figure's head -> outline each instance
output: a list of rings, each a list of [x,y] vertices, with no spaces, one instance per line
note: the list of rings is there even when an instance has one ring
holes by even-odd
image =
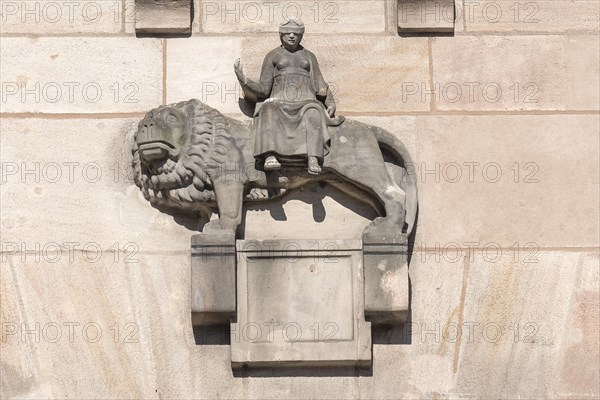
[[[297,18],[292,18],[281,23],[279,31],[281,42],[284,47],[289,50],[296,50],[300,44],[302,38],[305,31],[305,27],[303,22]]]

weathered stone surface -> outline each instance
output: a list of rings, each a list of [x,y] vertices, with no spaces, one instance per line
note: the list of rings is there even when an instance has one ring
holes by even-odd
[[[453,262],[431,253],[413,253],[410,273],[412,286],[411,327],[381,332],[375,338],[373,376],[302,376],[294,377],[244,376],[234,378],[231,371],[228,346],[196,345],[191,334],[189,254],[174,255],[140,254],[138,268],[114,261],[111,255],[94,262],[77,251],[72,263],[66,254],[57,262],[36,262],[32,254],[22,263],[20,255],[10,256],[0,265],[0,306],[3,324],[2,363],[3,378],[11,376],[10,385],[1,385],[3,397],[72,397],[76,398],[109,397],[146,397],[229,398],[410,398],[443,396],[514,397],[521,393],[548,393],[544,397],[597,398],[597,365],[594,328],[597,296],[597,253],[538,253],[538,264],[514,263],[512,252],[493,264],[478,254],[469,266],[464,284],[465,256]],[[484,338],[485,324],[490,322],[519,324],[519,341],[514,343],[514,330],[507,328],[498,344]],[[40,324],[37,344],[34,334],[27,334],[21,343],[21,329],[35,330],[36,321]],[[18,335],[5,335],[7,323],[18,324]],[[529,322],[539,324],[540,328],[535,335],[524,325]],[[62,337],[54,343],[55,332],[53,322],[61,327]],[[84,327],[93,322],[102,328],[102,335],[95,344],[96,332],[94,324]],[[494,332],[491,324],[486,331],[487,339],[493,338]],[[69,340],[69,323],[73,323],[73,342]],[[573,286],[585,297],[572,295]],[[578,361],[575,376],[571,366]],[[501,384],[513,376],[513,383]],[[525,337],[538,341],[527,344]],[[527,371],[515,377],[516,370]],[[18,381],[24,384],[15,390]],[[119,323],[118,335],[114,324]]]
[[[483,1],[459,3],[460,17],[457,23],[466,25],[466,32],[546,32],[553,33],[579,31],[597,32],[599,25],[599,2],[591,0],[544,0],[532,2],[524,1],[512,1],[508,0],[494,1],[487,0]]]
[[[407,239],[405,234],[392,234],[385,237],[372,235],[366,232],[363,236],[363,258],[365,282],[365,317],[374,325],[378,324],[397,325],[406,322],[409,308],[409,296],[408,251]]]
[[[598,38],[593,36],[538,36],[468,37],[463,36],[451,38],[435,38],[433,42],[433,84],[436,91],[435,97],[426,91],[431,85],[423,87],[414,87],[409,98],[433,103],[438,110],[570,110],[574,109],[595,110],[599,108],[598,92],[591,89],[599,86],[599,72],[597,56]]]
[[[358,379],[358,392],[355,397],[412,399],[417,398],[434,398],[449,393],[453,386],[454,374],[453,369],[455,350],[457,339],[456,326],[461,324],[461,297],[464,267],[464,259],[457,262],[451,262],[443,258],[436,258],[435,253],[414,253],[410,262],[411,300],[411,309],[409,322],[405,326],[388,330],[383,330],[374,335],[373,358],[373,377],[362,377]]]
[[[401,34],[406,32],[417,33],[449,33],[454,32],[455,18],[455,0],[422,0],[418,1],[412,0],[398,0],[398,17],[397,19],[398,29]]]
[[[598,389],[600,385],[600,370],[599,366],[600,354],[599,336],[592,333],[597,332],[600,326],[600,288],[599,265],[600,261],[598,253],[580,254],[577,265],[577,277],[574,283],[574,289],[570,296],[569,311],[564,328],[560,352],[559,369],[556,374],[558,378],[555,388],[556,396],[562,398],[593,398],[598,396]]]
[[[227,324],[235,317],[236,305],[236,262],[235,235],[231,233],[226,235],[197,234],[192,236],[191,267],[191,305],[193,325],[208,325]]]
[[[2,0],[0,4],[0,12],[1,18],[0,33],[7,34],[49,35],[60,34],[82,34],[86,33],[103,34],[112,34],[121,32],[126,15],[123,11],[123,0],[100,1],[94,0],[85,0],[74,2],[51,1],[37,0],[18,1]]]
[[[237,103],[242,94],[233,67],[234,60],[239,59],[242,39],[234,37],[204,37],[187,39],[168,40],[167,49],[167,99],[168,103],[196,98],[224,113],[242,113]]]
[[[312,35],[308,31],[302,42],[304,47],[313,52],[317,56],[321,70],[337,101],[338,114],[343,115],[344,112],[361,112],[366,114],[376,112],[409,111],[429,110],[429,104],[414,96],[403,96],[403,92],[410,87],[405,83],[412,82],[419,87],[429,82],[428,67],[427,41],[423,38],[405,38],[401,40],[395,37],[342,36],[338,37]],[[275,34],[273,38],[259,42],[253,39],[245,39],[242,44],[242,63],[247,76],[253,79],[258,79],[265,54],[279,45],[279,39]],[[368,77],[368,83],[359,77]]]
[[[198,17],[200,24],[200,29],[205,33],[249,33],[278,32],[279,23],[287,18],[294,17],[299,17],[305,22],[308,32],[313,34],[326,33],[354,33],[363,32],[368,33],[385,31],[385,21],[384,0],[349,0],[334,2],[316,2],[304,0],[298,1],[266,2],[260,2],[245,0],[239,1],[229,0],[221,1],[201,0],[199,4]]]
[[[581,262],[590,267],[593,259],[597,270],[597,253],[591,258],[584,253],[551,253],[541,252],[534,258],[517,260],[514,254],[475,254],[469,269],[465,300],[464,321],[473,322],[473,340],[461,342],[455,393],[475,397],[503,396],[510,397],[513,392],[525,397],[557,398],[560,383],[547,377],[559,376],[563,340],[580,346],[580,354],[564,349],[565,355],[579,357],[580,362],[572,366],[582,371],[563,378],[562,396],[573,398],[592,398],[598,394],[598,370],[597,339],[587,340],[581,337],[571,336],[568,332],[575,333],[574,321],[593,324],[598,318],[572,314],[572,307],[577,307],[581,299],[573,296],[573,287],[583,280]],[[597,280],[586,283],[594,288],[588,291],[589,298],[598,298]],[[597,300],[587,304],[590,314],[598,310]],[[587,354],[581,358],[582,347],[586,349]]]
[[[130,146],[133,134],[137,127],[137,119],[23,119],[3,118],[1,126],[0,156],[2,160],[1,229],[3,241],[24,245],[27,250],[33,250],[37,242],[41,248],[54,242],[65,246],[73,241],[78,249],[87,245],[92,251],[98,246],[105,251],[117,250],[115,244],[127,255],[145,251],[182,251],[189,255],[189,237],[197,229],[198,221],[165,214],[151,207],[134,184],[132,178]]]
[[[468,248],[468,243],[491,244],[509,247],[516,243],[521,247],[528,243],[541,247],[570,247],[597,246],[599,238],[598,226],[595,222],[598,218],[598,184],[600,180],[596,161],[599,155],[597,136],[599,121],[595,115],[562,115],[524,116],[451,116],[417,117],[418,154],[415,169],[419,186],[420,209],[429,212],[420,212],[416,244],[429,248],[450,246],[456,244]]]
[[[191,10],[193,0],[135,0],[136,21],[135,28],[137,34],[144,35],[172,35],[191,34],[192,8]]]
[[[600,93],[596,88],[600,87],[600,61],[598,57],[591,57],[590,54],[600,53],[600,41],[598,35],[582,36],[569,36],[566,40],[568,65],[567,66],[569,73],[568,77],[569,83],[568,103],[572,109],[581,109],[596,110],[600,109]]]
[[[368,367],[371,359],[371,325],[364,320],[364,279],[359,240],[335,241],[289,240],[285,241],[239,241],[237,245],[238,255],[238,271],[237,284],[238,302],[236,323],[231,325],[231,360],[233,368],[251,367]]]
[[[66,37],[59,40],[52,38],[16,38],[9,37],[3,38],[0,54],[3,61],[0,68],[2,91],[1,107],[3,113],[107,113],[142,112],[162,102],[162,54],[160,41],[151,39],[119,38],[86,38]]]

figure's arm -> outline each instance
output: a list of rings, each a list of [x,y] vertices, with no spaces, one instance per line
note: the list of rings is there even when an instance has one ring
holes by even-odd
[[[265,59],[263,63],[260,80],[259,82],[253,81],[245,76],[239,59],[235,62],[234,67],[235,72],[244,92],[244,96],[255,102],[269,97],[273,86],[274,64],[270,53]]]
[[[315,88],[317,92],[316,94],[318,98],[322,101],[326,108],[329,115],[332,117],[335,115],[336,107],[336,102],[328,84],[325,81],[320,70],[316,57],[313,53],[309,52],[311,59]]]

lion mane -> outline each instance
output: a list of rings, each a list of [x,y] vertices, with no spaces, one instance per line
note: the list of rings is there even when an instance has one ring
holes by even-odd
[[[133,158],[132,163],[135,183],[141,190],[144,196],[152,205],[162,208],[172,208],[187,211],[201,211],[207,204],[216,207],[216,201],[210,174],[210,168],[217,168],[226,162],[226,154],[229,148],[233,146],[231,129],[226,119],[221,113],[193,98],[192,100],[159,107],[150,111],[146,116],[155,118],[166,108],[176,109],[184,114],[189,126],[185,142],[181,149],[174,149],[175,156],[162,161],[157,165],[147,165],[141,161],[137,140],[142,128],[143,120],[139,124],[135,136],[132,150]]]

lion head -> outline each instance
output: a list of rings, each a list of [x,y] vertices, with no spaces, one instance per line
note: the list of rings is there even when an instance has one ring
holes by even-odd
[[[163,207],[180,209],[186,211],[197,211],[215,204],[215,198],[210,178],[206,171],[205,164],[224,162],[219,156],[223,151],[216,152],[214,148],[222,148],[232,144],[224,115],[193,98],[193,100],[162,106],[149,111],[140,122],[134,139],[133,150],[134,183],[142,190],[144,197],[154,205]]]

